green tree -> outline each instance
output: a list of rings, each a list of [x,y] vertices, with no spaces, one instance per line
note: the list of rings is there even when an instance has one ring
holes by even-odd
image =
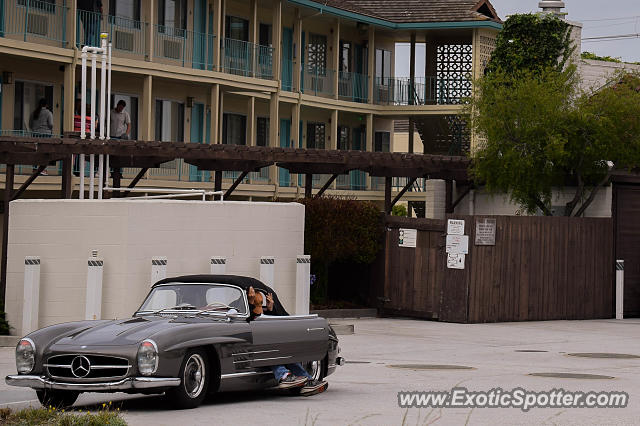
[[[475,153],[471,172],[476,180],[485,184],[490,192],[505,192],[528,213],[535,213],[538,209],[546,215],[551,215],[552,188],[575,188],[574,196],[565,206],[564,216],[581,216],[600,189],[609,182],[613,167],[630,169],[640,165],[640,79],[636,76],[619,76],[607,87],[594,94],[581,93],[574,67],[559,72],[550,67],[541,71],[527,70],[509,74],[498,69],[477,81],[478,96],[471,101],[473,129],[486,140]]]

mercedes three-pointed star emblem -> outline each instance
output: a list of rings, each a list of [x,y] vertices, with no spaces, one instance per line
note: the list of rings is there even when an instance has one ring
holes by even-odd
[[[90,362],[88,358],[84,356],[76,356],[73,360],[71,364],[71,370],[74,376],[78,378],[83,378],[87,376],[91,370],[91,366]]]

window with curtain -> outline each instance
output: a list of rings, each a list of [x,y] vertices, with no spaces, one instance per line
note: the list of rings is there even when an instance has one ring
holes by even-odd
[[[350,72],[351,70],[351,42],[341,41],[340,44],[340,72]]]
[[[376,66],[375,75],[378,80],[378,84],[386,85],[388,84],[388,80],[391,76],[391,53],[392,52],[380,49],[376,49],[376,56],[375,54]]]
[[[231,16],[226,16],[225,21],[225,36],[230,39],[244,41],[249,41],[249,21],[245,19]]]
[[[155,139],[159,141],[172,142],[184,142],[184,104],[173,101],[157,99],[155,111]]]
[[[257,123],[256,136],[257,140],[256,142],[257,146],[269,146],[269,118],[263,117],[257,117]]]
[[[321,123],[307,122],[307,149],[325,149],[325,134],[326,136],[325,127],[325,123]]]
[[[390,152],[390,132],[375,132],[375,137],[374,152]]]
[[[246,116],[238,114],[225,113],[223,116],[223,134],[222,136],[223,144],[234,145],[246,145]]]
[[[350,130],[348,127],[343,126],[339,126],[338,129],[338,144],[337,146],[339,150],[349,150],[350,148],[349,138]]]
[[[163,27],[178,30],[185,30],[187,26],[187,0],[158,0],[158,24]]]

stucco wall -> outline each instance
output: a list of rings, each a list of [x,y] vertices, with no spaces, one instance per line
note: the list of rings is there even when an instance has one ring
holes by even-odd
[[[7,302],[8,319],[16,334],[21,333],[24,268],[24,256],[41,256],[39,327],[84,318],[87,269],[87,261],[93,249],[97,249],[104,263],[102,318],[128,317],[139,305],[150,288],[151,258],[155,256],[167,256],[167,277],[187,274],[210,273],[210,256],[227,256],[227,273],[246,275],[259,278],[260,256],[275,256],[275,288],[283,304],[290,312],[294,312],[296,289],[296,256],[304,253],[304,207],[299,204],[244,202],[158,201],[17,200],[11,203],[10,213]]]

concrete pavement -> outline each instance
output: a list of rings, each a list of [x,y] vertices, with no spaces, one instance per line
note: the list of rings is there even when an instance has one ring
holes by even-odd
[[[156,397],[134,397],[121,394],[107,395],[83,394],[75,405],[84,409],[94,409],[96,403],[119,400],[126,419],[131,425],[184,425],[209,424],[236,425],[256,422],[269,425],[381,425],[470,424],[474,425],[517,424],[614,424],[625,425],[637,424],[640,417],[640,359],[616,359],[578,358],[567,354],[579,352],[602,352],[640,355],[640,320],[563,321],[464,325],[397,319],[363,319],[346,321],[355,325],[355,335],[340,336],[342,352],[348,363],[329,378],[330,386],[328,392],[308,398],[284,396],[269,392],[217,395],[195,410],[172,411],[165,408],[161,399]],[[499,387],[509,390],[518,387],[536,391],[549,391],[555,388],[576,391],[624,391],[630,394],[629,407],[616,409],[562,408],[535,408],[527,412],[516,409],[486,408],[400,409],[397,404],[397,392],[402,391],[450,390],[457,385],[472,390],[488,390]],[[33,391],[7,387],[3,382],[0,386],[0,405],[15,408],[37,403]],[[530,376],[529,373],[553,373],[557,372],[605,375],[614,379],[564,379]],[[455,365],[473,367],[469,369],[412,370],[389,367],[397,364]],[[5,375],[15,371],[12,350],[3,348],[0,352],[0,374]]]

